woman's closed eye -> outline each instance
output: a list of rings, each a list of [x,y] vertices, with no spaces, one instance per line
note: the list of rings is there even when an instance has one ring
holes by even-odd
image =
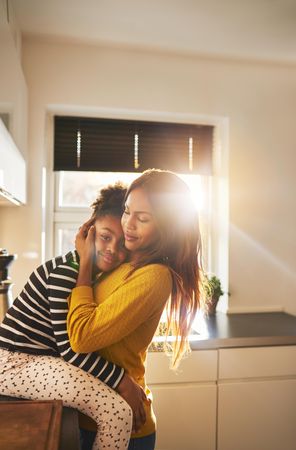
[[[147,214],[139,214],[138,213],[137,218],[141,223],[147,223],[151,221],[151,216]]]
[[[141,213],[134,213],[134,214],[139,222],[143,223],[147,223],[150,222],[151,218],[150,215],[145,214]],[[131,212],[128,210],[130,209],[125,208],[125,209],[123,213],[125,215],[131,216]]]

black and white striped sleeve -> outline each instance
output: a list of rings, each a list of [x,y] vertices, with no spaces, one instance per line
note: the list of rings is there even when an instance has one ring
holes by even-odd
[[[98,378],[110,387],[114,389],[118,386],[124,374],[124,369],[112,363],[107,361],[97,353],[76,353],[71,349],[69,338],[67,331],[67,323],[68,303],[67,299],[76,284],[78,273],[77,269],[74,268],[65,261],[57,266],[49,275],[47,284],[50,313],[53,329],[60,355],[66,361],[76,366]]]
[[[7,312],[0,329],[0,340],[1,346],[10,350],[36,354],[47,354],[52,355],[57,353],[56,343],[53,334],[49,311],[47,295],[47,282],[48,270],[51,266],[51,262],[40,266],[32,273],[23,289]]]

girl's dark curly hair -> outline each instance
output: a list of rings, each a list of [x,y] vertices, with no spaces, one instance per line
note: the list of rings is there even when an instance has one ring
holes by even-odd
[[[114,184],[108,186],[101,189],[98,196],[91,206],[93,210],[92,218],[95,219],[108,215],[120,217],[122,216],[124,209],[124,198],[128,187],[119,181]]]

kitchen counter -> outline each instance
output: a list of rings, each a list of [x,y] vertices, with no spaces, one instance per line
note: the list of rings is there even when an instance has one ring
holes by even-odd
[[[193,324],[193,332],[190,336],[190,344],[192,350],[229,348],[267,346],[290,345],[296,345],[296,316],[291,315],[283,312],[265,313],[231,314],[218,312],[213,316],[204,317],[201,313]],[[164,336],[155,336],[149,350],[152,351],[163,351]]]
[[[283,313],[226,314],[218,312],[215,316],[205,318],[198,317],[194,324],[196,334],[192,333],[192,347],[194,351],[182,360],[178,370],[171,370],[168,357],[161,351],[148,352],[146,379],[153,392],[155,413],[158,421],[158,448],[174,450],[184,449],[191,450],[198,448],[212,450],[246,449],[261,450],[294,450],[296,438],[295,418],[296,384],[296,317]],[[180,428],[180,418],[186,418],[183,422]]]
[[[286,313],[262,313],[240,314],[228,314],[217,312],[215,316],[207,317],[201,317],[197,319],[194,328],[197,334],[193,334],[190,339],[192,350],[238,347],[267,346],[288,345],[296,345],[296,316],[290,315]]]

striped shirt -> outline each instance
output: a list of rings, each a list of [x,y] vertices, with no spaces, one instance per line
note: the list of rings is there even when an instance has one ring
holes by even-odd
[[[71,348],[67,331],[67,321],[68,305],[67,298],[76,284],[78,273],[78,265],[76,261],[77,253],[73,251],[64,256],[55,258],[38,267],[30,276],[24,288],[7,312],[0,328],[0,347],[13,351],[35,354],[57,356],[89,373],[98,378],[112,388],[116,388],[124,374],[124,370],[112,363],[107,361],[97,353],[75,353]]]

